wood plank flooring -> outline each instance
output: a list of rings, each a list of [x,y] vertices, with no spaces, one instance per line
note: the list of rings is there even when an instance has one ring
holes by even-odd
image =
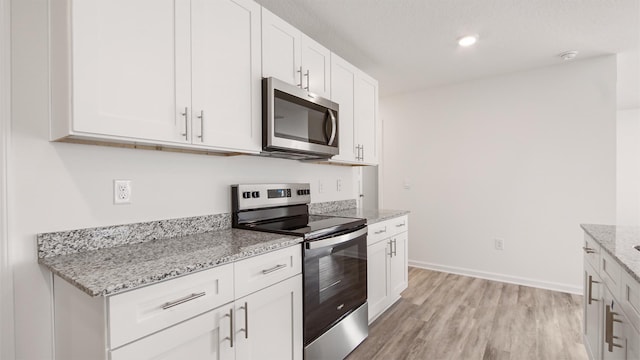
[[[521,360],[582,360],[588,358],[582,340],[581,330],[582,308],[582,296],[414,268],[409,268],[409,285],[398,302],[371,325],[368,339],[349,356],[347,360],[404,359],[437,360],[500,360],[504,359]]]

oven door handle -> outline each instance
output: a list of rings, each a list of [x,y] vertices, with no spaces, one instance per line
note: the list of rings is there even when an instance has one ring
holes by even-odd
[[[315,249],[325,247],[342,243],[350,241],[364,235],[366,235],[368,230],[367,227],[362,228],[362,229],[349,233],[339,236],[329,238],[321,240],[312,241],[306,243],[306,249]]]

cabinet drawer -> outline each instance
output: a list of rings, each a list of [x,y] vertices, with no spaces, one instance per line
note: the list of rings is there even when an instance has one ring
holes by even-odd
[[[595,269],[600,270],[600,259],[601,249],[600,245],[587,234],[584,234],[584,243],[583,247],[584,255],[584,260],[592,265]]]
[[[226,303],[233,301],[233,264],[227,264],[222,266],[164,282],[129,292],[108,297],[109,345],[113,349],[136,339],[185,320]]]
[[[394,235],[399,234],[408,230],[408,216],[403,216],[390,220],[389,221],[391,225],[391,226],[394,230]]]
[[[110,351],[110,360],[140,360],[163,359],[232,359],[235,350],[230,346],[229,336],[231,327],[229,313],[233,306],[224,306],[215,310],[210,311],[191,319],[114,350]]]
[[[368,229],[367,246],[372,245],[384,239],[391,237],[408,230],[408,216],[402,216],[397,218],[396,218],[369,225]]]
[[[620,303],[629,320],[635,328],[636,330],[640,329],[640,284],[625,271],[623,269],[621,284]]]
[[[240,261],[235,263],[235,294],[236,298],[242,297],[300,273],[302,268],[302,252],[300,244],[290,247]]]
[[[605,284],[609,290],[616,298],[620,298],[621,288],[620,284],[622,272],[621,266],[617,263],[618,262],[606,253],[602,252],[600,257],[600,261],[601,265],[599,269],[602,280]]]

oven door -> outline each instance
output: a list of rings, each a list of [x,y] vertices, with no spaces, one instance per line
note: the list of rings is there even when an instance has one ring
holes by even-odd
[[[338,236],[312,241],[305,243],[304,258],[304,344],[308,344],[326,331],[342,318],[366,302],[367,290],[367,252],[366,245],[367,227]]]
[[[267,106],[263,109],[265,138],[266,142],[263,146],[265,150],[280,150],[297,151],[317,154],[321,154],[327,157],[338,154],[338,105],[328,100],[308,93],[304,90],[273,78],[265,78],[264,83],[264,102]]]

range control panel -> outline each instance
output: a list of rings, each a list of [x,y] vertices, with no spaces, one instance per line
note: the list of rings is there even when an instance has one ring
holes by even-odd
[[[306,204],[310,203],[311,192],[309,183],[293,183],[291,184],[244,184],[232,185],[232,203],[233,211],[257,209],[261,208],[277,206],[302,204]]]

